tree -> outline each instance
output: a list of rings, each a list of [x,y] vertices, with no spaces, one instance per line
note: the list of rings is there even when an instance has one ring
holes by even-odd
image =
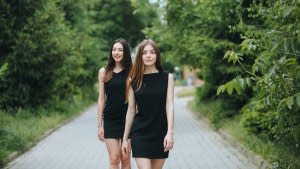
[[[116,39],[121,37],[126,39],[133,46],[135,46],[139,40],[144,38],[143,34],[141,31],[143,27],[142,23],[139,19],[134,13],[134,9],[132,6],[130,1],[126,0],[99,0],[95,6],[94,10],[95,12],[93,16],[96,25],[92,35],[102,39],[104,44],[105,50],[103,51],[108,51],[111,43]]]

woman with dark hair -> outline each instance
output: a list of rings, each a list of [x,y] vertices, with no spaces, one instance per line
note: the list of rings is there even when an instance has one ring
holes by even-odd
[[[132,155],[136,160],[137,165],[139,169],[162,169],[164,162],[173,146],[173,131],[174,121],[173,102],[174,84],[173,75],[163,71],[160,59],[160,53],[156,43],[152,40],[144,40],[139,45],[135,62],[128,78],[126,97],[128,101],[128,107],[127,111],[125,129],[123,138],[122,149],[123,154],[127,154],[130,150],[128,139],[130,133],[131,138]]]
[[[98,136],[100,140],[105,142],[109,154],[110,164],[110,169],[119,169],[121,164],[122,169],[130,169],[130,154],[121,154],[121,140],[124,132],[126,112],[128,106],[125,99],[126,81],[128,75],[132,65],[132,62],[130,54],[130,48],[127,42],[123,39],[118,39],[112,44],[111,48],[107,66],[100,69],[98,77],[99,83],[98,112]]]

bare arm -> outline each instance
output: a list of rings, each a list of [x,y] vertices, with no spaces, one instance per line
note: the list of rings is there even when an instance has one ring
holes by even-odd
[[[132,88],[130,85],[128,95],[128,107],[126,117],[125,128],[123,137],[122,146],[122,153],[125,154],[130,154],[131,150],[130,146],[128,142],[128,140],[129,134],[131,129],[135,114],[136,111],[134,110],[136,109],[135,102],[134,93]]]
[[[129,136],[130,131],[131,129],[135,114],[136,114],[135,107],[136,109],[135,102],[134,93],[132,88],[130,85],[128,96],[128,107],[126,117],[125,128],[123,138],[123,140],[127,140]]]
[[[173,134],[174,124],[174,79],[172,74],[169,74],[168,81],[167,95],[166,108],[167,113],[168,129],[168,133]]]
[[[166,106],[167,120],[168,126],[167,133],[164,139],[164,151],[166,152],[172,149],[173,147],[174,142],[173,140],[174,122],[174,98],[174,82],[173,75],[171,74],[169,74],[168,81],[167,95]]]
[[[102,128],[103,124],[103,113],[105,101],[105,98],[104,83],[105,70],[106,69],[102,68],[99,70],[98,79],[98,92],[99,92],[97,108],[98,120],[98,129]]]

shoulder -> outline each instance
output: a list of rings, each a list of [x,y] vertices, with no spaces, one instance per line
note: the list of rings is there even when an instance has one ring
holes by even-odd
[[[131,77],[127,77],[126,80],[126,84],[127,86],[131,86],[132,84],[132,78]]]
[[[168,80],[169,84],[174,82],[174,77],[173,73],[168,73]]]
[[[131,83],[132,82],[132,78],[130,76],[129,78],[128,76],[127,81]]]
[[[128,86],[135,88],[136,87],[135,83],[136,84],[134,80],[130,77],[128,77],[127,80]]]
[[[98,72],[100,73],[98,74],[104,74],[106,71],[105,67],[101,67]]]
[[[98,72],[98,76],[100,80],[104,80],[105,75],[106,71],[105,67],[101,67],[103,68],[100,68]]]
[[[171,73],[167,71],[163,71],[163,73],[164,77],[168,79],[169,80],[173,80],[174,78],[174,77],[173,73]]]
[[[168,76],[169,80],[172,79],[174,79],[174,77],[173,73],[169,73],[168,71]]]
[[[163,76],[167,77],[169,73],[169,71],[162,71]]]

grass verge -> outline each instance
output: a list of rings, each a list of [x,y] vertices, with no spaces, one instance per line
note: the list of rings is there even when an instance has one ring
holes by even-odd
[[[96,101],[95,91],[92,89],[87,89],[79,95],[73,96],[69,99],[62,101],[53,101],[47,104],[42,106],[35,109],[30,108],[24,109],[19,109],[14,112],[0,111],[0,169],[14,156],[22,153],[31,148],[34,144],[45,136],[50,129],[56,128],[62,123],[77,116],[86,108],[92,103]]]
[[[204,103],[196,104],[195,101],[191,101],[188,106],[193,112],[197,112],[197,115],[207,118],[215,129],[224,131],[230,135],[236,141],[242,144],[244,147],[261,156],[271,164],[272,169],[300,169],[300,159],[296,152],[288,148],[284,145],[270,141],[268,138],[262,135],[255,135],[246,131],[243,127],[241,123],[240,124],[241,115],[238,115],[232,118],[225,118],[221,120],[217,117],[215,112],[222,111],[221,107],[221,103],[217,101],[206,102]]]
[[[178,92],[177,92],[176,96],[179,97],[185,97],[194,96],[196,91],[196,88],[194,87],[183,87],[183,89],[182,89]]]

